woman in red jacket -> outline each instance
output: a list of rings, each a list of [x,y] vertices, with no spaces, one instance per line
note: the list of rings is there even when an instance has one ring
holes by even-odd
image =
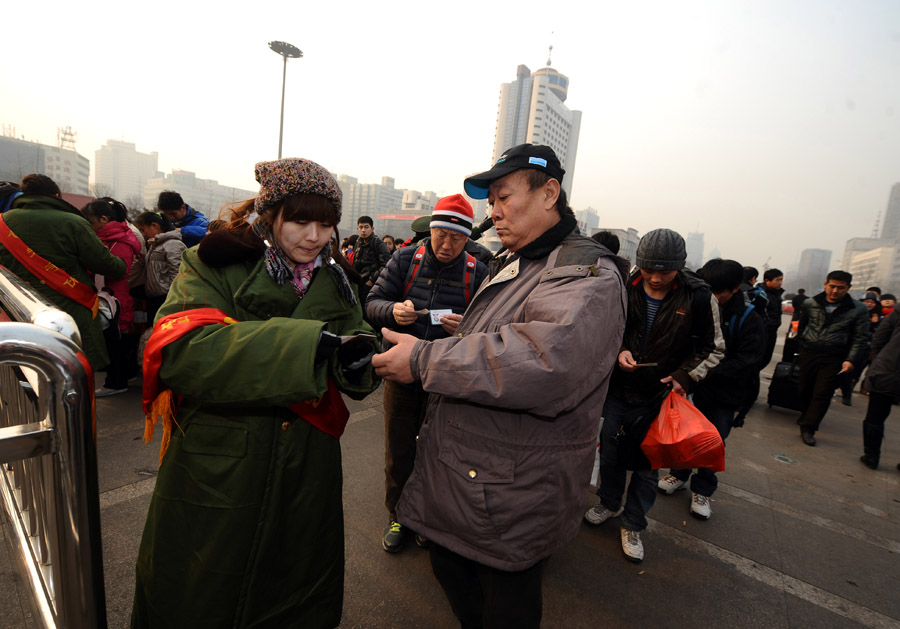
[[[127,380],[131,376],[127,359],[129,342],[137,340],[129,338],[134,317],[134,303],[129,291],[127,278],[136,255],[140,253],[141,247],[139,242],[126,221],[126,208],[122,203],[108,197],[103,197],[86,205],[82,211],[99,238],[110,250],[112,254],[122,259],[126,265],[125,277],[118,279],[109,279],[99,275],[94,279],[99,290],[107,289],[119,302],[118,320],[114,320],[104,331],[110,361],[104,385],[95,391],[95,396],[102,397],[125,392],[128,388]],[[131,372],[136,372],[136,366]]]

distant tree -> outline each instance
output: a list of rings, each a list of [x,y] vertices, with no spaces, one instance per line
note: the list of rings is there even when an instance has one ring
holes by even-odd
[[[113,197],[113,188],[109,185],[104,183],[98,182],[94,182],[90,187],[90,191],[92,196],[96,198],[105,197]]]
[[[144,211],[143,204],[143,197],[138,194],[133,194],[128,197],[122,201],[126,207],[130,214],[131,212],[140,213]]]

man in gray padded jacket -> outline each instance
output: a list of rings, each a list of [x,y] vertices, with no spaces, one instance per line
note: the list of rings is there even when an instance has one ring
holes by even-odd
[[[429,342],[384,329],[384,336],[394,347],[372,360],[379,375],[401,383],[419,382],[430,395],[419,436],[414,469],[396,508],[399,521],[430,539],[432,568],[463,626],[539,627],[541,616],[541,575],[545,559],[575,538],[592,465],[609,377],[621,343],[625,321],[624,262],[593,240],[580,236],[561,184],[565,172],[550,147],[525,144],[507,150],[491,170],[465,179],[465,191],[471,198],[488,198],[495,229],[505,250],[491,263],[489,275],[469,305],[454,337]]]

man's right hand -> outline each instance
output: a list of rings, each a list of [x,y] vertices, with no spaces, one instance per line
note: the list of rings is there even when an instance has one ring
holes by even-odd
[[[632,353],[628,350],[623,350],[618,356],[618,363],[621,369],[627,372],[633,372],[637,368],[636,365],[637,364],[633,357]]]
[[[411,300],[406,300],[403,302],[396,302],[393,307],[393,316],[398,325],[410,325],[416,321],[417,316],[415,313],[415,308]]]

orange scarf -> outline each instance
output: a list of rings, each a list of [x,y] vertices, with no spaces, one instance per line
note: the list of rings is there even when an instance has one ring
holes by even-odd
[[[99,306],[99,300],[96,290],[92,287],[76,279],[67,272],[39,255],[20,239],[5,222],[0,215],[0,243],[29,271],[56,292],[71,299],[92,311],[92,317],[96,318]]]
[[[162,364],[162,351],[165,346],[201,326],[216,324],[229,325],[237,321],[216,308],[200,308],[170,314],[157,321],[145,348],[143,362],[143,409],[145,413],[145,425],[144,442],[148,443],[152,438],[157,420],[161,421],[163,432],[160,453],[160,464],[171,439],[178,407],[182,399],[164,386],[158,375]],[[287,408],[296,415],[316,428],[337,439],[342,435],[349,417],[349,412],[333,380],[329,377],[327,391],[321,398],[295,403]]]

